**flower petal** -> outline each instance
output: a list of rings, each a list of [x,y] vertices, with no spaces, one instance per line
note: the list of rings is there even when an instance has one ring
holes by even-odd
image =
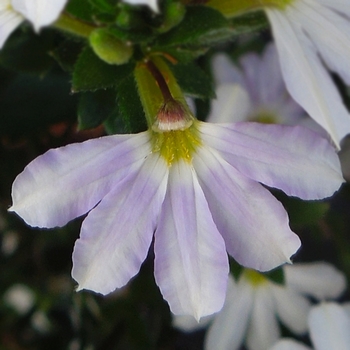
[[[349,19],[345,18],[340,14],[318,3],[318,1],[310,1],[307,3],[301,2],[291,14],[295,20],[299,20],[302,25],[304,30],[308,35],[317,49],[321,53],[322,58],[330,69],[336,72],[345,80],[347,84],[350,84],[350,26]]]
[[[192,315],[198,320],[202,317],[219,311],[222,307],[225,299],[228,270],[228,260],[223,239],[220,235],[212,219],[208,206],[193,169],[190,165],[181,160],[172,165],[170,171],[168,189],[161,214],[159,223],[155,235],[155,275],[156,281],[164,297],[169,303],[171,310],[174,314],[187,314]]]
[[[328,350],[332,349],[341,350],[348,350],[350,342],[350,319],[347,314],[342,308],[342,307],[334,303],[324,303],[313,308],[310,312],[309,317],[310,335],[314,345],[317,350]]]
[[[299,197],[303,199],[320,199],[331,196],[340,186],[344,182],[341,171],[340,161],[333,147],[324,139],[315,133],[304,127],[253,123],[217,124],[201,123],[202,138],[205,143],[220,152],[223,158],[247,177],[271,187],[282,189],[286,194]]]
[[[338,270],[331,264],[324,262],[317,262],[313,263],[299,263],[292,266],[283,266],[286,284],[288,287],[300,293],[306,294],[318,299],[321,300],[328,298],[337,298],[343,293],[346,287],[346,279],[343,273]]]
[[[276,318],[274,301],[272,295],[269,284],[265,283],[256,287],[255,292],[254,305],[252,310],[251,321],[249,325],[246,342],[247,346],[250,350],[254,350],[269,349],[277,341],[280,336],[279,326]]]
[[[286,10],[282,11],[271,8],[265,10],[271,24],[279,55],[282,72],[287,88],[291,95],[309,114],[312,118],[328,131],[338,148],[340,148],[339,144],[342,138],[350,132],[350,116],[343,103],[341,97],[328,73],[318,57],[315,49],[309,39],[302,31],[300,27],[300,19],[296,23],[294,17],[289,18],[293,12],[293,6],[289,6]],[[298,4],[300,7],[301,0]]]
[[[276,343],[270,350],[313,350],[309,347],[308,347],[301,343],[296,341],[293,339],[284,338]]]
[[[308,315],[311,305],[310,301],[305,297],[292,290],[285,286],[273,285],[271,288],[275,301],[278,316],[281,321],[285,325],[296,334],[301,334],[306,333],[308,329],[307,320]]]
[[[222,123],[231,122],[245,121],[249,115],[250,107],[250,100],[248,95],[246,91],[240,85],[232,84],[221,84],[216,90],[216,99],[212,100],[211,111],[207,121],[213,123],[218,122]]]
[[[66,4],[67,0],[56,0],[52,1],[42,0],[12,0],[12,4],[14,9],[20,13],[28,20],[32,23],[37,33],[41,27],[48,25],[54,22],[58,18],[60,14],[63,10]]]
[[[148,5],[154,12],[158,13],[159,12],[158,3],[157,5],[157,0],[124,0],[124,2],[134,5]]]
[[[6,1],[4,5],[0,3],[0,49],[2,48],[7,39],[10,35],[23,20],[23,17],[19,14],[12,10],[10,6],[10,2]]]
[[[139,172],[131,174],[121,182],[102,200],[100,204],[89,213],[82,226],[80,238],[76,242],[73,255],[73,265],[72,276],[79,284],[79,290],[87,289],[106,294],[126,284],[138,271],[147,254],[151,242],[158,217],[165,196],[168,173],[167,163],[158,154],[152,155],[146,159]]]
[[[9,210],[15,212],[25,220],[30,226],[49,227],[62,226],[74,218],[84,214],[96,205],[111,189],[121,179],[127,175],[132,165],[140,162],[150,151],[149,136],[147,132],[136,135],[109,136],[91,140],[78,144],[74,144],[49,151],[32,161],[14,181],[12,191],[13,205]]]
[[[233,278],[230,276],[228,281],[227,294],[225,303],[222,310],[217,314],[207,333],[205,341],[205,349],[210,350],[234,350],[239,349],[244,339],[251,314],[253,303],[254,291],[250,283],[247,282],[246,279],[242,278],[236,284]]]
[[[289,228],[287,214],[282,205],[263,186],[243,176],[226,162],[213,150],[207,147],[198,149],[193,161],[202,188],[209,205],[214,221],[225,241],[227,250],[237,261],[244,266],[263,271],[269,270],[284,263],[289,261],[290,256],[296,252],[300,245],[300,240]]]

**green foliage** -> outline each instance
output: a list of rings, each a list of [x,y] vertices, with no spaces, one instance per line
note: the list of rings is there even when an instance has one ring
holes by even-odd
[[[124,65],[120,66],[110,65],[99,59],[91,49],[86,47],[80,55],[75,65],[72,80],[72,92],[87,91],[95,91],[99,89],[105,89],[116,85],[116,83],[132,73],[132,64]]]

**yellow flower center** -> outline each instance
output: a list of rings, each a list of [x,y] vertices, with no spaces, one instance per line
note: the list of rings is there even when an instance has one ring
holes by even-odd
[[[244,276],[254,287],[259,286],[268,282],[268,279],[262,274],[254,270],[250,269],[245,269],[244,272]]]
[[[172,163],[182,159],[189,163],[192,161],[192,156],[195,151],[196,147],[200,146],[201,142],[198,131],[196,125],[195,121],[191,126],[186,129],[182,130],[172,130],[164,132],[158,132],[152,131],[152,139],[153,143],[152,152],[159,152],[166,161],[169,167]]]

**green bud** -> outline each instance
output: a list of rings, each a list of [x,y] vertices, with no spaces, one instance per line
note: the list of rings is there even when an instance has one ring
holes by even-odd
[[[96,55],[102,60],[109,64],[121,65],[127,63],[133,55],[133,47],[127,43],[120,40],[107,30],[109,29],[101,28],[93,31],[89,37],[89,41],[92,48]]]
[[[184,5],[182,3],[178,2],[172,2],[168,4],[169,5],[165,8],[164,17],[164,21],[162,25],[158,30],[160,31],[158,32],[166,32],[180,23],[183,19],[185,15],[186,10]]]

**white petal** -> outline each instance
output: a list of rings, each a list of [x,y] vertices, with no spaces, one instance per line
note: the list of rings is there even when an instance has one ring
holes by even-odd
[[[84,214],[92,208],[112,189],[114,185],[131,172],[133,167],[139,167],[143,160],[150,152],[149,134],[145,132],[137,135],[119,135],[103,137],[99,139],[94,139],[78,144],[73,144],[56,149],[50,150],[30,163],[14,181],[12,191],[13,205],[9,210],[18,213],[30,226],[47,227],[63,226],[72,219]]]
[[[46,26],[53,23],[57,19],[64,8],[66,4],[67,0],[12,0],[12,4],[14,9],[20,13],[28,20],[32,23],[37,32],[41,27]]]
[[[269,283],[265,283],[256,287],[254,303],[246,341],[247,345],[250,350],[257,350],[268,349],[277,341],[280,336],[279,328],[276,316],[275,306]]]
[[[13,10],[9,5],[2,7],[0,4],[0,49],[2,48],[7,39],[10,35],[17,27],[23,20],[23,17],[18,13],[14,11]]]
[[[185,314],[192,315],[198,320],[202,317],[219,311],[222,307],[225,299],[228,273],[228,260],[224,242],[213,221],[208,206],[198,182],[196,175],[191,165],[181,160],[174,163],[170,170],[168,189],[155,235],[155,278],[164,298],[168,301],[171,311],[176,315]]]
[[[278,316],[282,323],[295,333],[300,334],[306,333],[308,328],[307,321],[308,313],[310,309],[311,304],[307,298],[290,289],[284,286],[274,285],[271,289],[274,296]]]
[[[159,12],[158,3],[157,5],[157,0],[124,0],[124,2],[134,5],[148,5],[154,12],[158,13]]]
[[[207,327],[216,315],[214,314],[201,318],[199,322],[192,316],[186,315],[174,315],[173,317],[172,326],[184,332],[191,332],[203,329]]]
[[[226,54],[216,54],[212,60],[212,64],[214,76],[217,85],[237,84],[243,87],[245,86],[244,82],[244,78],[242,72],[233,63]]]
[[[309,0],[307,3],[301,2],[295,9],[294,19],[301,22],[304,30],[310,37],[313,43],[320,53],[322,58],[331,70],[336,72],[345,80],[347,84],[350,84],[350,20],[345,18],[336,12],[321,5],[316,1]],[[348,2],[346,7],[350,7]]]
[[[200,127],[202,140],[213,148],[219,151],[223,158],[247,177],[271,187],[282,189],[286,194],[299,197],[303,199],[320,199],[331,196],[341,185],[344,181],[342,176],[339,158],[331,144],[317,134],[308,129],[297,126],[292,127],[283,125],[252,123],[221,124],[201,123]]]
[[[311,348],[304,345],[303,344],[292,339],[285,338],[277,342],[270,350],[312,350]]]
[[[286,284],[286,285],[293,290],[312,296],[320,300],[339,297],[344,291],[346,287],[346,280],[344,274],[338,270],[331,264],[324,262],[317,262],[313,263],[300,263],[289,266],[283,266]]]
[[[226,162],[214,150],[208,148],[198,149],[193,161],[201,185],[208,202],[214,221],[225,241],[227,250],[237,261],[244,266],[262,271],[266,271],[289,261],[290,256],[296,252],[300,245],[300,239],[289,229],[287,213],[281,204],[274,198],[271,193],[258,183],[244,177]]]
[[[240,85],[232,84],[223,84],[218,87],[216,91],[216,99],[212,100],[212,102],[210,114],[207,120],[208,122],[217,123],[235,122],[244,121],[248,118],[250,109],[250,100],[248,95],[246,91]]]
[[[350,342],[350,319],[345,311],[338,305],[334,303],[324,303],[312,309],[309,315],[309,322],[311,339],[314,345],[317,350],[329,350],[333,349],[340,350],[348,350]]]
[[[79,290],[87,289],[106,294],[126,284],[138,271],[147,254],[153,235],[166,190],[168,171],[167,163],[158,154],[148,156],[138,173],[130,175],[116,186],[89,214],[83,223],[80,236],[75,245],[73,256],[73,265],[72,276],[79,284]]]
[[[205,350],[234,350],[239,349],[244,339],[250,319],[253,303],[254,291],[252,285],[243,278],[242,277],[236,285],[232,277],[229,277],[226,300],[222,310],[218,313],[209,329],[205,339]]]
[[[341,99],[340,95],[328,73],[318,57],[315,49],[312,44],[297,23],[293,23],[288,17],[288,10],[282,11],[269,8],[266,12],[271,23],[280,59],[281,68],[287,88],[292,96],[309,114],[316,121],[327,130],[338,148],[342,138],[350,132],[350,116]]]

